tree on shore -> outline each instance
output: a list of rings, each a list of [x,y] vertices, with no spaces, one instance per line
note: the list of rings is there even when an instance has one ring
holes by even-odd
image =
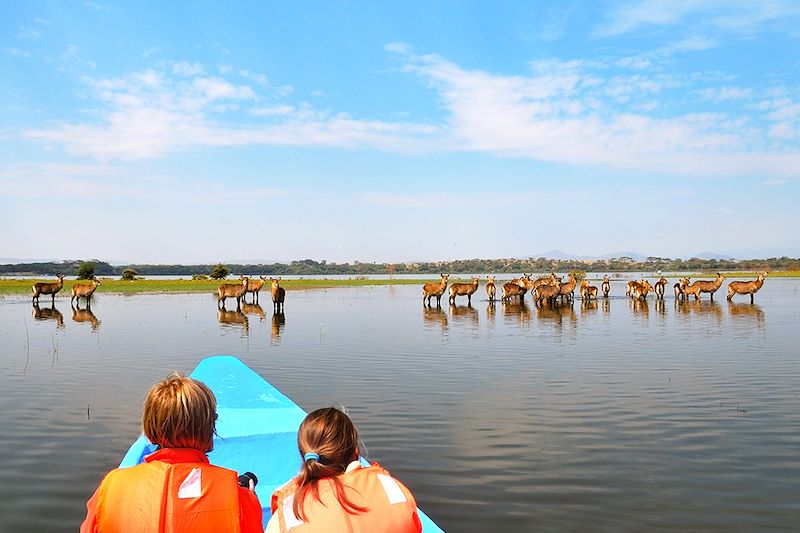
[[[225,279],[230,273],[230,272],[227,266],[220,263],[214,266],[211,271],[210,276],[213,279]]]
[[[95,275],[95,266],[93,262],[84,261],[79,264],[76,270],[77,279],[81,280],[92,279]]]

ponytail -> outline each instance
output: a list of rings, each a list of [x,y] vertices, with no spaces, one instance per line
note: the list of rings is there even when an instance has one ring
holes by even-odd
[[[336,499],[348,513],[353,514],[368,511],[367,507],[359,506],[348,498],[345,486],[339,478],[346,470],[349,463],[358,458],[358,433],[352,422],[346,414],[336,408],[324,408],[311,412],[300,426],[298,433],[298,448],[304,459],[297,481],[297,489],[293,503],[293,512],[299,520],[308,521],[303,506],[306,497],[310,492],[320,503],[319,486],[320,480],[329,480],[332,484]]]

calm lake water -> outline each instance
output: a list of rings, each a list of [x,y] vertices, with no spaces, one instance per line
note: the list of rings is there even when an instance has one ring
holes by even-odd
[[[74,532],[85,514],[85,503],[106,471],[116,466],[139,431],[141,405],[147,388],[173,370],[191,371],[201,358],[215,354],[235,354],[306,410],[333,404],[347,405],[371,454],[411,488],[422,508],[447,531],[758,531],[797,530],[800,515],[800,280],[768,279],[752,306],[746,296],[728,304],[723,287],[713,301],[631,303],[624,295],[624,282],[613,284],[611,300],[540,310],[529,304],[487,304],[482,285],[470,306],[422,308],[420,286],[288,291],[284,319],[274,321],[268,295],[262,297],[265,315],[218,315],[213,295],[96,295],[91,315],[73,315],[67,297],[57,298],[54,312],[44,296],[37,317],[27,297],[0,299],[0,485],[0,532]]]

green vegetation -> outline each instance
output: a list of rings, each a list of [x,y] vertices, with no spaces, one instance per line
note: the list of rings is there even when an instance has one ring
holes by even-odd
[[[198,273],[213,273],[221,267],[227,271],[225,276],[239,273],[274,276],[343,275],[355,276],[374,275],[402,276],[406,274],[473,273],[493,273],[497,274],[567,272],[574,270],[600,273],[623,272],[699,272],[708,273],[736,271],[800,271],[800,258],[787,257],[743,260],[708,260],[693,258],[687,260],[653,257],[649,257],[644,261],[634,261],[628,258],[592,261],[568,260],[556,260],[541,257],[522,259],[475,259],[433,262],[386,263],[332,263],[307,259],[285,263],[246,265],[237,264],[225,265],[138,265],[134,264],[112,267],[109,263],[93,259],[95,276],[120,276],[125,269],[133,269],[143,276],[188,276]],[[38,276],[42,275],[53,276],[59,274],[73,275],[83,261],[72,261],[0,265],[0,275],[9,274]]]
[[[220,264],[215,265],[212,269],[210,273],[210,278],[217,280],[225,279],[230,273],[228,267],[220,263]]]
[[[221,281],[216,280],[198,280],[178,279],[166,280],[138,279],[131,281],[126,280],[101,278],[102,284],[97,288],[96,293],[121,293],[125,294],[144,293],[186,293],[215,292]],[[288,290],[370,286],[379,285],[420,285],[433,280],[401,279],[388,280],[390,279],[374,280],[359,278],[351,279],[313,279],[281,280],[281,286]],[[44,280],[38,279],[0,279],[0,295],[25,294],[30,294],[33,283]],[[69,294],[73,281],[65,280],[64,287],[57,297]]]
[[[95,267],[94,263],[90,262],[83,262],[79,264],[76,270],[77,279],[84,280],[92,279],[95,275]]]
[[[135,269],[127,268],[122,272],[121,279],[124,280],[132,281],[137,279],[139,275],[137,271]]]

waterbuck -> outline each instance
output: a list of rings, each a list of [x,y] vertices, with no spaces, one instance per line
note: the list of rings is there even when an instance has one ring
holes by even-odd
[[[576,279],[574,275],[570,274],[568,282],[564,284],[560,284],[560,288],[559,295],[563,301],[565,297],[568,301],[572,301],[574,298],[574,291],[576,284]]]
[[[582,300],[588,300],[592,298],[597,299],[598,289],[596,286],[591,285],[585,280],[581,280],[580,287],[580,294]]]
[[[610,287],[610,280],[608,276],[606,275],[603,279],[601,286],[604,298],[608,298],[609,297]]]
[[[267,280],[264,276],[259,276],[259,280],[250,280],[246,291],[244,297],[248,293],[253,293],[253,298],[252,303],[254,304],[258,303],[259,293],[262,287],[263,287]]]
[[[553,284],[541,284],[535,289],[534,300],[537,306],[541,306],[545,300],[550,304],[554,304],[561,292],[562,285],[560,281],[557,281]]]
[[[63,283],[64,275],[58,275],[58,282],[37,282],[32,287],[33,293],[32,302],[38,303],[40,294],[47,294],[51,295],[53,305],[55,296],[63,287]]]
[[[431,298],[436,296],[437,300],[437,306],[440,306],[441,298],[447,287],[449,276],[449,274],[440,274],[442,280],[438,283],[426,283],[423,287],[423,304],[427,301],[427,305],[430,306]]]
[[[699,299],[702,293],[710,293],[711,300],[713,301],[713,295],[719,288],[725,278],[725,276],[717,272],[717,277],[714,281],[698,280],[693,283],[683,287],[683,291],[687,298],[689,294],[694,295],[696,300]]]
[[[488,298],[490,302],[494,302],[496,293],[495,280],[495,276],[489,276],[488,281],[486,285],[486,291]]]
[[[273,303],[273,312],[276,313],[283,312],[284,307],[285,295],[285,289],[280,286],[281,277],[273,278],[270,277],[271,287],[271,292]]]
[[[754,303],[754,295],[762,286],[767,273],[766,272],[758,273],[757,279],[753,281],[733,281],[729,283],[727,300],[730,302],[735,294],[749,294],[750,296],[751,304]]]
[[[223,284],[219,286],[217,290],[218,298],[218,309],[225,309],[225,301],[227,297],[235,298],[237,303],[237,310],[240,309],[242,299],[247,290],[249,282],[249,278],[243,277],[241,283],[235,284]]]
[[[97,277],[93,277],[90,284],[76,284],[72,287],[70,304],[72,305],[73,299],[76,303],[76,306],[79,306],[79,300],[82,296],[85,299],[87,306],[90,305],[90,299],[97,288],[101,283]]]
[[[653,290],[658,300],[663,300],[665,291],[665,287],[667,283],[667,279],[662,276],[653,286]]]
[[[470,283],[453,283],[449,289],[449,303],[454,305],[456,296],[466,295],[468,298],[468,305],[471,305],[471,295],[478,290],[479,277],[472,277]]]
[[[508,301],[512,298],[518,298],[522,302],[527,291],[527,288],[524,281],[520,279],[515,279],[510,282],[503,284],[501,301]]]

